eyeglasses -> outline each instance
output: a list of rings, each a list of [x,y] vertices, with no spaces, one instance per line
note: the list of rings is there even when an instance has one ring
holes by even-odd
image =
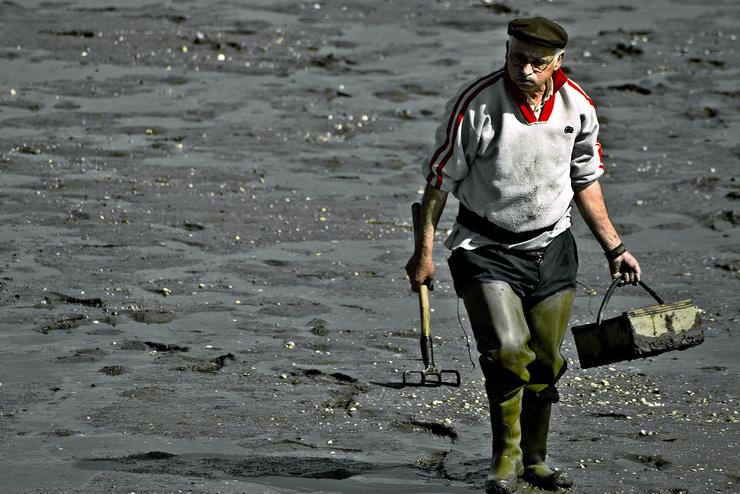
[[[533,71],[539,73],[545,70],[555,59],[555,57],[539,57],[535,58],[526,56],[518,53],[509,54],[509,59],[512,65],[519,67],[522,67],[528,64],[531,66]]]

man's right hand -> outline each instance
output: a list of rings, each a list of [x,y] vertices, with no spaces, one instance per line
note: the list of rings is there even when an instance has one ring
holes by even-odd
[[[432,257],[432,251],[435,229],[446,203],[448,193],[427,185],[425,189],[424,194],[418,214],[418,218],[414,220],[414,251],[405,268],[411,284],[411,289],[418,293],[421,285],[427,285],[432,291],[435,271],[435,267]]]
[[[637,260],[629,251],[625,251],[622,255],[609,262],[612,278],[621,278],[624,284],[638,285],[640,280],[641,270]]]
[[[424,284],[428,286],[430,290],[433,290],[433,285],[435,270],[435,266],[431,256],[422,256],[414,253],[407,263],[405,268],[411,284],[411,288],[414,292],[418,292],[421,285]]]

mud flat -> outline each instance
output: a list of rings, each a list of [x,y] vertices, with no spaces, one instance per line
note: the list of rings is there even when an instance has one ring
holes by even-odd
[[[462,371],[462,388],[398,388],[402,370],[419,368],[417,308],[402,271],[411,248],[409,207],[424,186],[418,172],[445,102],[464,81],[501,65],[505,24],[515,15],[544,14],[561,21],[572,33],[566,68],[597,103],[608,174],[602,179],[610,208],[627,245],[641,257],[646,280],[668,301],[692,298],[702,309],[706,341],[695,349],[594,369],[580,370],[570,335],[565,346],[571,370],[564,376],[551,439],[553,463],[572,472],[578,493],[693,493],[738,491],[738,290],[740,263],[738,224],[740,105],[736,1],[514,2],[342,1],[55,1],[19,0],[0,3],[0,472],[2,493],[111,492],[473,492],[481,489],[489,454],[487,407],[479,370],[470,365],[441,244],[432,320],[438,362]],[[575,220],[582,270],[572,324],[591,322],[608,281],[603,258],[580,220]],[[624,288],[611,301],[614,312],[651,303],[637,288]],[[456,206],[453,202],[441,222],[442,231],[451,226]]]

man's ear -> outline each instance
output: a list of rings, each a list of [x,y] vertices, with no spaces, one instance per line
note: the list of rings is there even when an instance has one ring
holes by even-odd
[[[555,70],[559,69],[563,61],[565,52],[563,50],[558,56],[555,63]]]

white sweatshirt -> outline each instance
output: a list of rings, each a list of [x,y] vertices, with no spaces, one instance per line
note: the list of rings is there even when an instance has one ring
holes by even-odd
[[[503,68],[464,86],[448,103],[442,123],[437,131],[433,155],[422,166],[429,185],[453,194],[469,209],[500,227],[513,232],[524,232],[555,225],[553,230],[521,244],[506,245],[511,248],[526,249],[541,248],[570,226],[570,203],[573,197],[573,188],[586,185],[602,176],[601,145],[596,141],[599,127],[592,100],[559,69],[552,75],[553,95],[546,101],[537,119],[523,92],[508,77]],[[486,243],[497,243],[457,225],[445,244],[451,249],[459,247],[471,249]]]

